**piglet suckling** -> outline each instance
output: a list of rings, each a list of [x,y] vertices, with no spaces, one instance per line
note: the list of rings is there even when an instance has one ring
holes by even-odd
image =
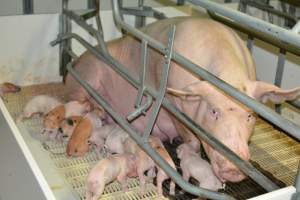
[[[46,95],[39,95],[32,98],[32,99],[28,101],[23,110],[21,114],[18,118],[17,121],[21,121],[24,119],[32,117],[35,114],[44,115],[49,112],[56,107],[63,104],[63,103],[56,98]]]
[[[212,167],[207,161],[202,159],[199,154],[195,152],[193,148],[189,145],[184,143],[179,146],[176,151],[177,151],[177,155],[180,160],[180,166],[182,170],[184,180],[189,181],[189,178],[192,177],[196,179],[199,183],[199,186],[203,188],[215,191],[222,188],[222,184],[221,182],[216,176],[213,171]]]
[[[20,91],[21,89],[20,87],[14,84],[7,82],[3,82],[5,83],[0,84],[0,96],[1,98],[4,94],[9,93],[15,93]]]
[[[67,154],[70,156],[82,156],[89,150],[90,142],[90,137],[92,136],[93,132],[97,131],[101,126],[102,128],[102,122],[100,117],[97,112],[92,111],[85,115],[79,122],[72,133],[69,141],[67,147]]]
[[[129,152],[134,154],[137,158],[136,164],[137,166],[137,173],[139,177],[141,190],[141,194],[145,193],[146,178],[144,174],[147,170],[149,175],[154,172],[156,166],[158,170],[157,177],[157,187],[158,195],[163,197],[162,186],[163,181],[169,178],[161,168],[160,169],[158,165],[154,164],[156,163],[129,137],[125,140],[124,144],[124,148],[126,152]],[[158,154],[172,167],[176,170],[175,164],[166,150],[161,141],[158,137],[152,136],[149,137],[149,142],[152,148],[157,151]],[[172,180],[170,183],[170,194],[173,195],[175,194],[175,184]]]
[[[90,172],[87,178],[86,191],[86,200],[98,200],[101,196],[104,190],[105,185],[115,180],[119,181],[121,183],[123,191],[127,191],[127,177],[136,176],[136,157],[132,154],[127,153],[121,154],[112,155],[107,158],[101,160]]]

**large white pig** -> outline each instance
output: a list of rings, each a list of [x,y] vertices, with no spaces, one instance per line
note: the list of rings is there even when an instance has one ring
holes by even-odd
[[[159,21],[149,25],[141,30],[157,40],[165,44],[167,43],[167,36],[171,26],[175,23],[177,28],[174,44],[174,50],[198,65],[249,96],[263,102],[271,101],[277,103],[281,103],[286,100],[295,99],[299,93],[300,88],[289,90],[283,90],[273,85],[262,82],[256,80],[255,66],[251,56],[244,43],[235,32],[220,23],[207,19],[183,17]],[[172,61],[169,74],[168,87],[179,91],[192,93],[197,96],[182,98],[172,94],[166,95],[176,106],[238,155],[245,160],[249,159],[248,141],[255,123],[255,117],[252,110],[246,107],[212,85],[187,71],[176,63]],[[87,51],[79,59],[76,63],[75,68],[86,81],[103,96],[120,115],[125,116],[133,110],[137,90],[133,87],[103,62]],[[141,59],[140,42],[129,35],[123,38],[107,43],[110,54],[123,64],[132,75],[138,78]],[[152,134],[159,137],[163,140],[172,139],[179,135],[183,138],[185,143],[189,143],[198,149],[200,142],[193,134],[164,109],[161,109]],[[235,165],[226,159],[208,145],[203,143],[206,152],[211,161],[215,173],[221,181],[231,181],[236,182],[241,180],[245,177]],[[148,50],[149,55],[148,59],[146,83],[155,88],[159,87],[164,60],[162,55],[152,50]],[[90,98],[87,94],[71,76],[67,76],[66,83],[70,98],[83,101]],[[141,132],[145,129],[149,114],[136,120],[132,123],[137,130]]]

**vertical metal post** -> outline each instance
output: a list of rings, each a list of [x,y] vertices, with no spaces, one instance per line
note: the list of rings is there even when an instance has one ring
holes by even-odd
[[[87,3],[87,7],[88,9],[92,9],[96,8],[95,1],[93,0],[88,0]]]
[[[118,0],[119,11],[120,10],[122,10],[123,6],[123,0]],[[121,30],[121,32],[124,36],[126,33],[126,31],[121,27],[120,26]],[[122,20],[124,20],[124,16],[121,11],[120,16]]]
[[[137,28],[145,26],[146,22],[146,18],[143,16],[136,16],[135,19],[135,27]],[[138,0],[138,6],[141,10],[142,9],[144,4],[144,0]]]
[[[296,177],[294,183],[296,189],[296,193],[294,195],[293,193],[292,200],[299,200],[300,198],[300,192],[299,194],[300,190],[300,161],[298,164],[298,169]]]
[[[284,69],[285,61],[286,51],[282,49],[280,49],[280,52],[278,56],[278,60],[277,67],[276,71],[275,80],[274,84],[279,87],[281,86],[282,80]],[[277,113],[281,113],[281,106],[279,105],[275,105],[275,110]]]
[[[186,0],[177,0],[177,5],[184,5],[185,1]]]
[[[247,4],[245,0],[240,0],[238,7],[238,10],[244,13],[246,13],[247,9]]]
[[[66,66],[71,60],[71,57],[68,53],[69,49],[70,51],[71,44],[71,40],[65,40],[60,43],[60,50],[59,48],[60,54],[60,75],[64,77],[65,77],[66,73],[67,73]],[[70,33],[71,31],[71,23],[70,21],[64,13],[63,15],[63,10],[69,9],[68,8],[68,0],[62,0],[62,13],[60,16],[60,32],[61,36],[63,34]]]
[[[33,14],[33,0],[23,0],[23,14]]]
[[[254,37],[250,35],[248,35],[247,43],[247,47],[249,50],[251,54],[252,54],[254,42]]]

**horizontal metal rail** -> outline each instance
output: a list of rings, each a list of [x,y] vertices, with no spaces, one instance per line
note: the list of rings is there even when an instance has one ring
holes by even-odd
[[[217,87],[244,104],[266,119],[279,127],[285,131],[290,135],[300,140],[300,127],[288,120],[279,115],[271,109],[240,92],[236,89],[226,83],[222,80],[195,64],[190,61],[176,52],[172,53],[172,59],[182,66],[184,68],[193,73]],[[164,53],[165,46],[159,42],[150,37],[146,34],[134,28],[126,23],[121,19],[118,7],[117,0],[113,0],[113,5],[114,17],[117,24],[130,33],[141,40],[146,40],[151,47],[162,53]],[[298,42],[300,43],[300,39]]]
[[[247,5],[248,6],[254,7],[260,9],[269,13],[271,13],[283,18],[293,21],[295,23],[297,21],[296,17],[287,13],[275,9],[271,6],[261,2],[252,0],[241,0],[240,3],[243,3]]]
[[[168,99],[164,98],[162,103],[163,107],[167,109],[171,113],[181,122],[188,127],[190,127],[193,132],[205,142],[223,155],[232,162],[247,175],[268,191],[272,191],[278,189],[278,186],[277,186],[260,172],[256,169],[248,162],[244,161],[226,146],[209,133],[204,130],[191,119],[175,107]],[[86,49],[92,53],[99,59],[103,61],[109,65],[114,70],[126,80],[135,87],[139,89],[139,82],[133,77],[131,75],[127,69],[123,66],[116,60],[108,54],[105,55],[100,52],[94,47],[77,35],[73,33],[62,36],[50,44],[54,45],[59,42],[73,38],[83,45]],[[159,97],[157,93],[154,89],[147,85],[145,92],[156,98]],[[173,176],[166,171],[166,173],[172,177]],[[182,188],[185,190],[187,188]]]
[[[208,11],[208,13],[213,19],[231,27],[245,33],[251,35],[249,36],[254,37],[273,45],[278,47],[281,49],[294,54],[298,56],[300,56],[300,49],[295,49],[295,47],[293,47],[283,42],[279,42],[279,41],[271,37],[268,37],[268,35],[262,33],[254,30],[246,26],[230,20],[229,19],[222,16],[218,15],[211,11]],[[292,101],[288,101],[288,103],[299,109],[300,109],[300,100],[296,100]]]
[[[252,17],[238,11],[233,10],[212,2],[208,0],[188,0],[186,1],[190,2],[195,5],[201,6],[201,7],[216,13],[235,21],[248,27],[256,31],[258,31],[272,37],[279,41],[283,43],[285,43],[291,46],[299,51],[300,47],[300,36],[297,34],[288,30],[275,25],[273,25],[262,20],[254,17]]]

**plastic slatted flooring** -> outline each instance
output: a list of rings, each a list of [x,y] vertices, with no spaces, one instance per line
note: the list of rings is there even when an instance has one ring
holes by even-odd
[[[275,129],[269,124],[262,120],[258,120],[256,127],[250,141],[251,162],[255,166],[262,172],[281,187],[293,184],[297,169],[298,163],[300,159],[300,144],[296,141],[288,137],[283,133]],[[84,195],[86,177],[89,171],[99,159],[94,152],[90,152],[85,156],[81,158],[68,158],[64,155],[66,144],[51,142],[47,142],[49,149],[49,154],[58,170],[62,171],[65,178],[77,194],[83,199]],[[50,83],[48,84],[38,85],[23,87],[21,92],[14,94],[9,94],[4,97],[7,107],[14,119],[19,115],[26,102],[36,95],[42,94],[46,94],[57,97],[62,100],[66,100],[66,94],[61,83]],[[157,196],[154,183],[148,183],[147,188],[147,193],[143,196],[139,195],[139,180],[132,178],[129,182],[129,192],[123,193],[119,184],[114,182],[106,186],[105,190],[101,199],[127,200],[132,199],[156,199]],[[232,195],[239,199],[245,199],[265,193],[266,191],[249,178],[237,184],[228,183],[224,192]],[[41,118],[35,117],[25,121],[26,126],[33,137],[37,137],[37,133],[41,128]],[[179,163],[176,157],[175,150],[179,143],[174,142],[173,144],[164,143],[178,167]],[[170,199],[191,199],[195,196],[180,192],[180,188],[176,188],[176,197],[170,197]],[[168,183],[164,183],[165,194],[167,194],[167,187]]]

